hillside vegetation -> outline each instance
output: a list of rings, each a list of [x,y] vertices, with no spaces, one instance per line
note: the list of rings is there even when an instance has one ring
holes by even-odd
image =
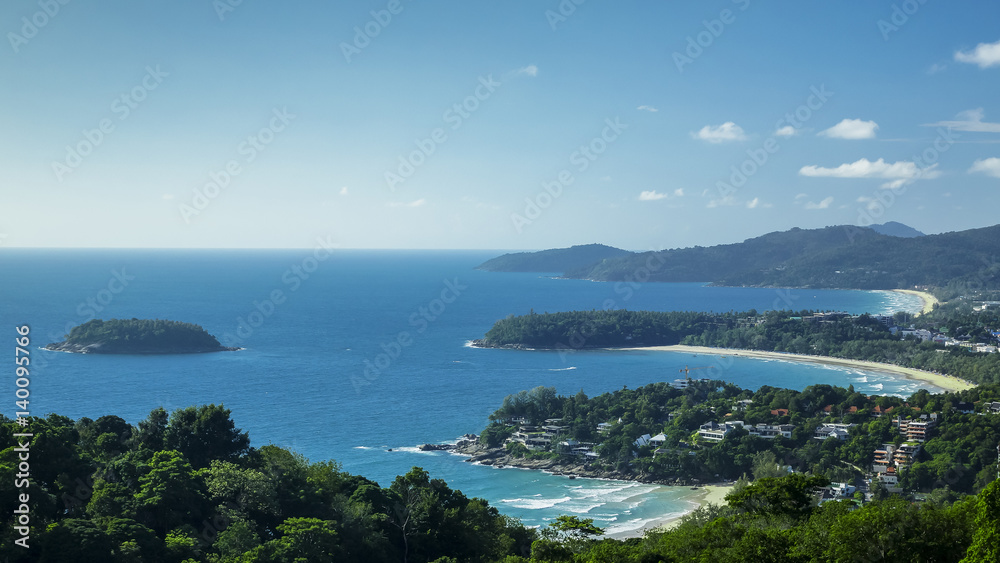
[[[205,352],[231,349],[222,346],[217,339],[198,325],[168,320],[133,319],[114,319],[107,321],[95,319],[71,329],[64,342],[46,345],[48,349],[88,353],[121,354]]]
[[[0,529],[0,558],[8,562],[83,563],[392,563],[521,563],[786,562],[921,561],[978,563],[996,561],[1000,524],[1000,482],[995,481],[978,494],[953,503],[912,504],[896,496],[857,507],[851,500],[815,505],[814,489],[827,483],[825,476],[796,474],[780,478],[764,477],[728,495],[726,506],[698,509],[673,530],[624,541],[600,538],[604,532],[589,519],[563,515],[541,530],[527,528],[479,499],[471,499],[417,467],[385,486],[345,472],[333,461],[310,462],[294,452],[272,445],[254,448],[220,405],[179,409],[170,414],[159,408],[135,426],[114,415],[75,420],[54,414],[30,420],[24,429],[0,415],[0,510],[9,515],[19,509],[20,494],[27,495],[31,534],[26,539],[11,524]],[[17,453],[25,432],[33,435],[30,460],[37,458],[28,489],[16,489]]]
[[[724,313],[595,310],[509,316],[500,320],[475,344],[486,347],[542,348],[564,350],[610,347],[635,347],[676,344],[783,352],[879,362],[943,373],[978,383],[1000,383],[1000,353],[975,353],[962,346],[950,346],[893,335],[884,323],[868,315],[856,317],[784,311]],[[898,315],[899,322],[934,327],[954,335],[995,343],[995,338],[986,327],[1000,327],[997,311],[973,314],[949,309],[914,320],[904,313]]]
[[[507,254],[489,260],[478,266],[477,269],[488,271],[560,273],[587,266],[611,258],[616,258],[631,255],[631,252],[600,244],[577,245],[569,248]]]
[[[566,250],[506,255],[487,262],[480,268],[492,270],[564,272],[565,277],[606,281],[710,282],[721,285],[828,288],[879,289],[910,288],[916,286],[946,287],[950,285],[991,289],[1000,288],[1000,225],[957,232],[906,238],[881,234],[871,229],[847,225],[807,230],[797,228],[752,238],[740,243],[649,252],[599,256],[585,263],[586,253],[579,253],[570,262],[558,258]]]

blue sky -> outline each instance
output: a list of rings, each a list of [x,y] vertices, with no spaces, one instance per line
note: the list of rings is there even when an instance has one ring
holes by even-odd
[[[996,2],[764,2],[760,0],[665,2],[532,1],[419,3],[407,0],[338,3],[187,0],[175,2],[20,0],[0,3],[0,198],[0,245],[11,247],[310,247],[318,236],[346,248],[451,248],[536,249],[599,242],[636,250],[734,242],[775,230],[896,220],[930,233],[995,225],[1000,194],[1000,8]]]

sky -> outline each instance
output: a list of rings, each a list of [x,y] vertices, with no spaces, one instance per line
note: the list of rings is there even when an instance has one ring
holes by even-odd
[[[938,0],[809,2],[746,0],[671,1],[525,0],[482,2],[197,0],[154,1],[7,0],[0,10],[0,247],[305,248],[323,240],[343,248],[460,249],[542,249],[598,242],[637,251],[735,242],[777,230],[899,221],[930,234],[997,224],[1000,180],[1000,4],[992,0],[949,2]]]

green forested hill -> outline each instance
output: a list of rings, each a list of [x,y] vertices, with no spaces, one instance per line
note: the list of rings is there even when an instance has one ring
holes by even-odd
[[[536,252],[526,252],[507,254],[489,260],[478,266],[477,269],[488,271],[521,272],[545,272],[552,273],[563,272],[597,263],[606,259],[631,255],[631,252],[599,244],[573,246],[569,248],[547,250]]]
[[[785,352],[880,362],[943,373],[978,383],[1000,383],[1000,353],[975,353],[959,346],[947,346],[894,336],[885,325],[867,315],[856,318],[845,317],[810,321],[801,319],[813,312],[769,311],[763,314],[755,311],[722,313],[598,310],[509,316],[499,321],[475,344],[486,347],[515,347],[566,350],[609,347],[634,347],[678,344]],[[994,326],[998,321],[992,313],[969,317],[953,313],[942,313],[920,318],[957,334],[972,333],[985,335],[983,326]]]
[[[978,229],[908,238],[880,234],[871,229],[851,226],[838,226],[807,230],[799,229],[771,233],[734,244],[634,253],[605,256],[583,263],[586,253],[576,253],[574,260],[555,259],[565,250],[506,255],[485,263],[480,269],[512,271],[562,271],[566,277],[603,281],[713,282],[722,285],[873,289],[907,288],[917,285],[943,287],[950,284],[990,288],[1000,288],[1000,225]]]
[[[220,351],[232,349],[221,345],[217,339],[198,325],[176,321],[140,319],[114,319],[107,321],[95,319],[71,329],[64,342],[47,344],[46,349],[83,353],[122,354],[154,354],[187,353]]]

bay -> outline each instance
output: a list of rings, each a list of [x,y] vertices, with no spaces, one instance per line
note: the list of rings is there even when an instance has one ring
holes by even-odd
[[[890,292],[709,287],[699,283],[667,284],[609,283],[556,279],[552,275],[480,272],[473,268],[499,251],[375,251],[251,250],[92,250],[5,249],[0,255],[0,317],[13,339],[15,326],[29,324],[33,344],[32,414],[56,413],[76,418],[115,414],[134,424],[159,405],[169,410],[197,404],[223,403],[256,446],[272,443],[295,450],[314,461],[334,459],[346,470],[388,485],[394,477],[418,465],[470,496],[480,497],[529,525],[540,525],[564,512],[589,517],[614,533],[636,529],[665,514],[682,513],[694,506],[689,490],[613,481],[573,479],[530,471],[475,466],[448,452],[418,452],[420,443],[446,443],[467,432],[479,432],[505,395],[540,385],[553,386],[564,395],[582,390],[589,395],[676,378],[680,368],[709,360],[688,354],[638,351],[589,351],[570,353],[474,349],[467,343],[482,336],[496,320],[510,314],[608,308],[717,311],[784,308],[880,313],[920,309],[919,298]],[[93,318],[162,318],[199,324],[226,344],[243,346],[240,352],[173,356],[84,356],[43,351],[38,348],[61,338],[69,328]],[[862,392],[906,395],[927,385],[883,374],[794,362],[733,358],[712,375],[752,389],[764,384],[800,389],[814,383],[853,384]],[[5,379],[4,393],[13,398],[13,380]],[[7,401],[2,413],[13,416],[13,401]]]

